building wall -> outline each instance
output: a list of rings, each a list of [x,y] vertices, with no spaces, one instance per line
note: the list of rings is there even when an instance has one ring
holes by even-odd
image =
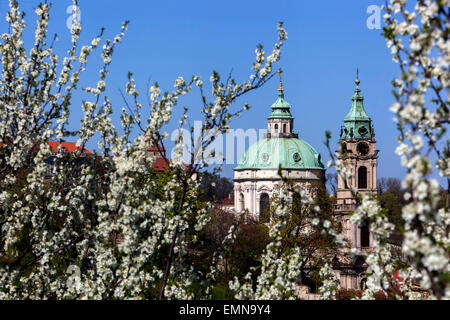
[[[271,198],[276,192],[280,192],[281,180],[278,175],[278,170],[272,169],[266,169],[264,170],[249,170],[235,171],[234,197],[235,201],[235,211],[240,212],[246,209],[255,217],[259,217],[260,213],[260,202],[262,194],[266,194]],[[324,170],[283,170],[282,175],[291,179],[300,188],[306,190],[310,190],[311,183],[323,182]]]
[[[355,210],[357,206],[357,202],[351,188],[356,188],[360,195],[377,193],[377,167],[378,153],[375,140],[346,140],[346,157],[342,159],[347,167],[351,169],[352,177],[345,182],[342,176],[338,175],[338,179],[337,202],[335,208],[336,219],[341,223],[343,237],[349,242],[349,247],[344,249],[340,258],[341,267],[338,272],[341,288],[349,290],[360,290],[365,277],[364,272],[354,266],[352,259],[349,253],[351,248],[356,248],[362,251],[370,252],[373,244],[373,234],[370,230],[368,235],[369,243],[367,247],[362,247],[361,229],[358,225],[351,222],[349,212]],[[358,185],[359,173],[359,169],[364,166],[367,170],[366,188],[362,188]],[[366,155],[359,154],[357,147],[361,141],[369,145],[369,149]]]
[[[280,134],[287,134],[292,133],[293,129],[293,119],[269,119],[268,122],[268,132],[274,137],[278,136]],[[287,130],[282,130],[285,128]]]

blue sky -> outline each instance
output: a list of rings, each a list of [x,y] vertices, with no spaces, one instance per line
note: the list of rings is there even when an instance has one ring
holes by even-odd
[[[194,73],[207,81],[212,71],[216,70],[225,78],[232,69],[236,81],[245,81],[250,74],[256,46],[259,42],[264,45],[266,52],[270,52],[276,39],[276,22],[284,21],[288,36],[278,66],[284,69],[285,98],[293,107],[291,111],[295,118],[295,130],[299,130],[300,138],[308,142],[328,161],[328,152],[323,143],[326,130],[331,130],[335,149],[341,124],[351,105],[356,69],[360,70],[360,87],[365,98],[365,109],[372,118],[376,134],[377,146],[380,151],[378,172],[380,177],[403,177],[404,171],[395,152],[397,135],[392,113],[388,110],[393,101],[391,90],[391,80],[399,74],[399,66],[393,63],[380,30],[367,28],[366,22],[370,15],[366,10],[371,5],[382,5],[385,0],[307,1],[234,1],[143,1],[80,0],[83,29],[81,40],[86,44],[97,35],[101,27],[106,27],[105,38],[114,38],[124,20],[130,20],[129,30],[114,55],[109,78],[107,93],[113,103],[117,119],[124,104],[117,89],[124,88],[128,71],[133,72],[140,92],[145,93],[148,80],[157,81],[163,89],[171,90],[175,79],[180,75],[189,80]],[[232,128],[266,128],[270,106],[276,99],[278,80],[274,79],[268,84],[237,101],[235,109],[248,102],[252,108],[232,123]],[[54,3],[51,15],[50,31],[58,33],[60,39],[56,51],[62,57],[69,43],[70,34],[65,24],[70,15],[66,12],[71,0],[59,0]],[[191,121],[200,120],[200,104],[199,93],[194,90],[189,96],[181,100],[179,107],[189,106]],[[97,56],[89,62],[90,68],[82,81],[83,86],[95,86],[101,59]],[[32,9],[38,1],[24,0],[22,7],[27,11],[28,25],[34,26]],[[81,115],[79,103],[84,96],[80,95],[74,98],[73,120],[78,121]],[[234,165],[225,165],[224,176],[232,177]],[[7,7],[7,0],[0,0],[0,13],[3,18]],[[7,26],[2,17],[0,32],[5,32]],[[95,141],[90,144],[91,150],[96,148]],[[174,124],[179,119],[176,112]],[[175,127],[170,127],[166,130],[170,132]]]

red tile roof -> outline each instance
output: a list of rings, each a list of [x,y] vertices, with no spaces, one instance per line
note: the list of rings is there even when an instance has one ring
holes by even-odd
[[[65,148],[66,152],[70,153],[76,150],[81,150],[81,147],[77,146],[75,142],[68,142],[51,141],[47,142],[51,149],[53,153],[58,153],[58,147],[60,146]],[[156,170],[162,172],[166,171],[169,167],[166,161],[161,157],[156,157],[155,161],[153,162],[152,167]],[[152,147],[148,148],[148,151],[162,151],[165,149],[161,146],[156,147]],[[32,151],[37,152],[39,144],[35,141],[35,145],[32,149]],[[85,148],[84,149],[85,154],[92,154],[92,152]],[[188,166],[185,164],[185,170],[188,170]],[[4,145],[0,142],[0,148]],[[170,163],[170,158],[169,161]]]
[[[165,160],[164,158],[160,157],[156,157],[154,162],[152,164],[152,168],[156,169],[158,171],[163,172],[169,169],[169,165]],[[186,164],[184,166],[185,173],[186,172],[189,170],[190,166]],[[171,159],[168,159],[169,163],[171,162]]]
[[[232,195],[227,198],[222,200],[221,205],[222,206],[227,206],[234,205],[234,195]]]
[[[58,146],[61,146],[65,148],[68,153],[71,153],[76,150],[81,150],[81,147],[77,147],[75,142],[64,142],[54,141],[50,141],[46,143],[50,146],[51,152],[56,153],[58,152]],[[36,152],[39,150],[39,144],[36,140],[33,147],[29,149],[31,150],[29,151]],[[86,154],[91,154],[93,153],[86,148],[84,148],[85,155]],[[0,141],[0,148],[2,148],[4,143]]]
[[[169,167],[167,163],[164,159],[165,158],[157,157],[153,163],[151,167],[158,171],[166,171]]]
[[[63,142],[53,141],[49,141],[48,144],[50,146],[51,150],[53,153],[57,153],[58,151],[58,147],[60,146],[65,148],[68,153],[71,153],[76,150],[81,150],[81,147],[76,145],[76,143],[72,142]],[[86,154],[92,154],[88,149],[84,148],[85,155]]]

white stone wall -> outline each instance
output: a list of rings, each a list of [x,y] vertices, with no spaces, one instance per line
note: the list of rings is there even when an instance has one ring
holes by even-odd
[[[293,119],[269,119],[268,122],[268,132],[275,136],[278,134],[285,133],[285,134],[292,133],[293,129]],[[282,130],[285,126],[286,130]]]
[[[259,217],[260,211],[260,203],[261,195],[265,193],[271,198],[274,194],[274,192],[279,192],[281,182],[276,169],[268,169],[266,170],[249,170],[235,171],[235,183],[234,187],[235,209],[238,213],[246,209],[255,217]],[[295,182],[297,186],[306,190],[309,189],[311,182],[316,182],[321,180],[325,172],[321,170],[283,170],[282,175],[291,179]]]

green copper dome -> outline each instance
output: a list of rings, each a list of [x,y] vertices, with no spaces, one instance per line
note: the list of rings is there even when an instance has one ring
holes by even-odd
[[[325,170],[324,166],[321,161],[321,156],[313,147],[303,140],[295,138],[266,138],[255,143],[248,148],[235,170],[260,169],[278,169],[280,163],[283,169],[314,169]]]
[[[325,170],[320,154],[310,145],[306,142],[298,138],[298,134],[293,133],[293,124],[294,118],[290,111],[291,106],[284,98],[284,90],[282,86],[281,77],[282,73],[280,69],[280,86],[278,90],[278,99],[271,105],[272,112],[268,118],[269,122],[269,132],[265,138],[256,142],[247,149],[238,165],[234,170],[239,171],[246,170],[273,169],[277,170],[281,164],[282,169],[307,170]]]

